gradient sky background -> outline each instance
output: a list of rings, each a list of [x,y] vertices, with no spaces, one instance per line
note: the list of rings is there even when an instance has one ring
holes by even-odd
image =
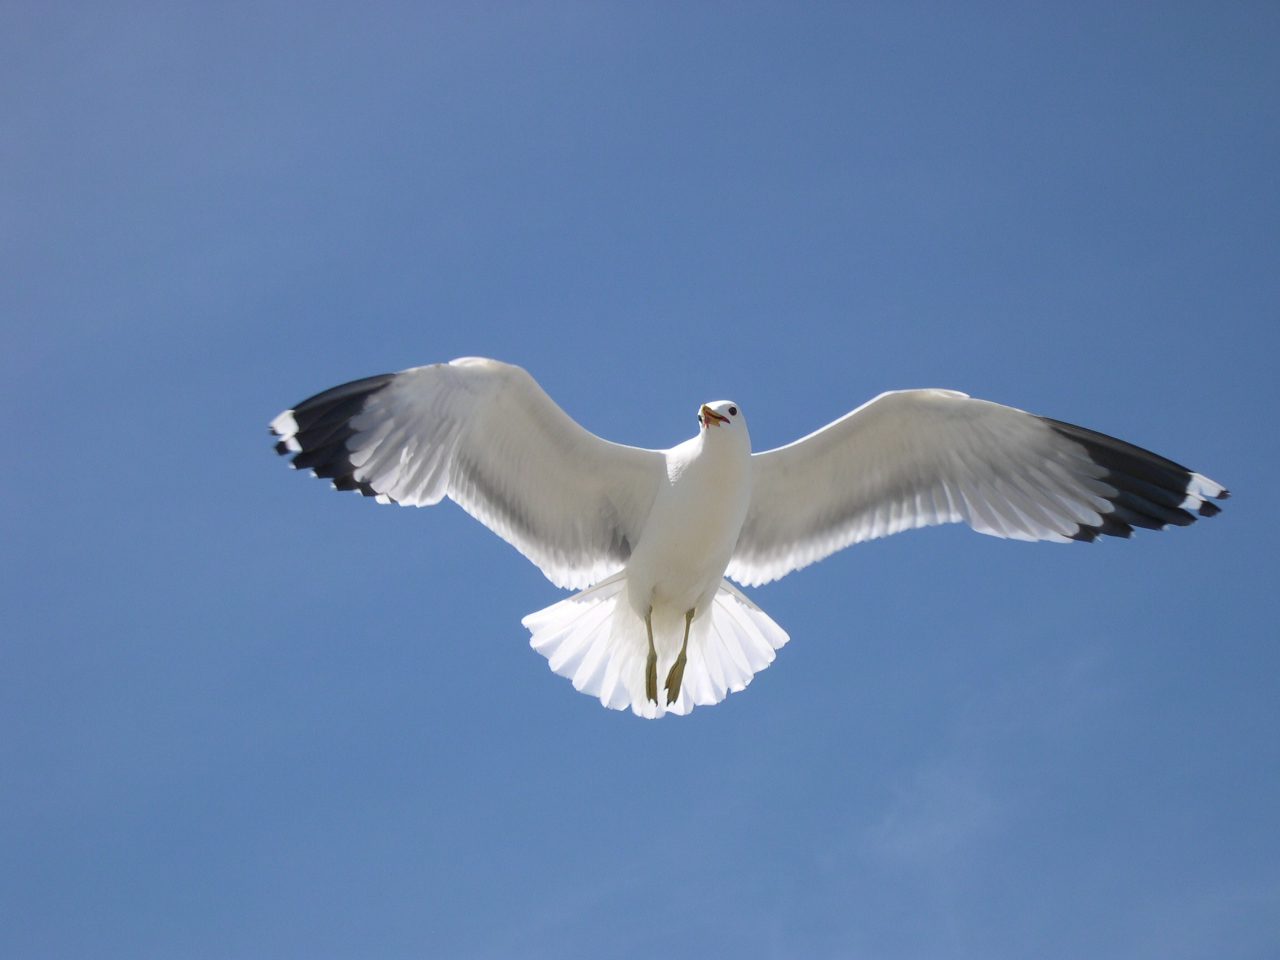
[[[1276,958],[1280,949],[1280,602],[1275,563],[1280,257],[1280,5],[1258,4],[257,3],[0,4],[0,306],[6,446],[0,660],[0,955],[16,958],[506,958],[747,956],[781,958]],[[692,434],[696,404],[721,396],[743,405],[758,449],[794,440],[887,388],[947,386],[1118,435],[1188,464],[1234,489],[1223,516],[1188,529],[1089,546],[1005,543],[955,526],[857,547],[752,595],[794,638],[771,667],[722,705],[654,723],[607,711],[549,671],[518,621],[561,595],[535,568],[451,504],[425,511],[380,507],[289,471],[271,451],[265,424],[290,403],[345,380],[473,353],[521,363],[586,427],[617,441],[664,448]]]

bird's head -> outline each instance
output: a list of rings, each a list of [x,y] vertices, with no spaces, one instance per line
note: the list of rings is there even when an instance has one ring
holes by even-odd
[[[723,428],[743,427],[745,422],[737,405],[731,401],[723,400],[702,404],[697,416],[702,431],[717,430]]]

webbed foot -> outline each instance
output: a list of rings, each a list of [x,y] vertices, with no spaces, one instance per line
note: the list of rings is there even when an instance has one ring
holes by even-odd
[[[683,649],[676,659],[668,674],[664,688],[667,693],[667,705],[669,706],[675,703],[680,694],[687,658]]]
[[[650,702],[657,704],[657,655],[654,643],[651,618],[652,612],[651,607],[645,618],[648,643],[648,649],[645,680],[646,696]]]

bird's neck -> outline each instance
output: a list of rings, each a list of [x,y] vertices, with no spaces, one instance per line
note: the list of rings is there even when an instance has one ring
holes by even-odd
[[[679,473],[691,472],[704,475],[722,475],[725,480],[732,479],[735,483],[742,474],[750,457],[749,439],[745,438],[745,432],[739,432],[735,435],[714,435],[714,427],[702,431],[674,451],[678,456],[671,458],[670,465]]]

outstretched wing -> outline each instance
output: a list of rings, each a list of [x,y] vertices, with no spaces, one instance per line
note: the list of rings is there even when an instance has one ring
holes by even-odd
[[[1134,527],[1161,529],[1220,512],[1210,499],[1229,495],[1220,484],[1158,455],[1102,434],[948,390],[911,390],[886,393],[796,443],[752,456],[754,472],[752,503],[726,575],[748,586],[772,581],[852,544],[923,526],[962,521],[983,534],[1023,540],[1090,541],[1101,535],[1129,537]]]
[[[466,358],[364,379],[326,390],[278,416],[271,424],[280,454],[293,456],[293,466],[333,480],[333,487],[404,505],[427,506],[447,496],[529,558],[556,585],[567,588],[586,587],[621,568],[638,539],[666,468],[663,453],[610,443],[585,430],[558,407],[524,369],[488,359]]]

